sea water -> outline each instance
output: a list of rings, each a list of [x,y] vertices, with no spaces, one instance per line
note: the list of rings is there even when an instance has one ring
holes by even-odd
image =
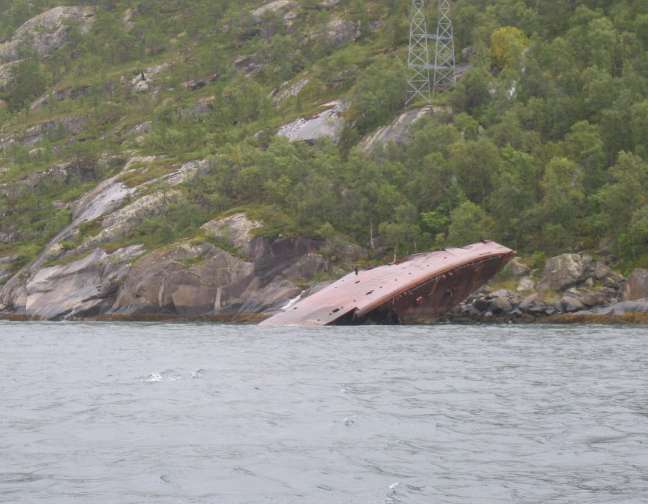
[[[500,326],[350,327],[307,329],[201,324],[25,323],[0,322],[0,503],[109,503],[320,503],[325,504],[404,503],[648,503],[648,329],[612,327]]]

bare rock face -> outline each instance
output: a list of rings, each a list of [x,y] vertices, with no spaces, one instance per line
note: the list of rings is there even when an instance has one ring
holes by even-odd
[[[517,257],[510,261],[506,268],[511,273],[513,277],[518,278],[528,276],[531,272],[531,268],[525,264]]]
[[[170,249],[155,251],[137,262],[120,291],[112,310],[116,313],[133,316],[160,314],[180,316],[219,316],[234,317],[258,313],[276,309],[301,292],[295,281],[310,278],[327,267],[327,261],[321,256],[312,252],[318,245],[311,240],[295,239],[271,241],[261,238],[254,238],[251,243],[241,245],[251,251],[251,257],[239,257],[209,243],[179,245]],[[244,233],[237,238],[242,239]]]
[[[89,316],[100,313],[106,309],[121,282],[128,272],[131,261],[143,253],[142,246],[131,246],[110,254],[98,249],[87,256],[70,264],[45,268],[32,277],[26,286],[26,313],[30,316],[46,319],[56,319]]]
[[[258,22],[262,20],[265,15],[283,12],[287,11],[294,8],[298,6],[297,2],[290,0],[274,0],[252,11],[251,13],[254,19]]]
[[[170,191],[159,191],[146,195],[119,209],[106,216],[102,221],[103,230],[97,235],[89,239],[81,246],[77,250],[81,252],[96,248],[103,244],[113,241],[125,235],[130,231],[136,228],[145,218],[158,214],[170,204],[177,200],[180,192],[172,190]]]
[[[624,300],[628,301],[632,301],[640,299],[648,298],[648,270],[644,269],[634,269],[626,283],[624,291]]]
[[[121,206],[127,197],[132,195],[134,191],[121,182],[119,176],[114,176],[98,184],[96,188],[86,194],[76,202],[73,212],[73,221],[80,223],[94,220],[115,210]]]
[[[182,245],[169,250],[159,250],[151,253],[137,263],[120,291],[113,307],[113,312],[130,315],[159,314],[194,315],[213,313],[216,307],[223,303],[223,289],[230,284],[235,283],[252,273],[253,265],[237,258],[209,244],[203,244],[195,246]]]
[[[410,135],[411,127],[421,119],[433,113],[433,108],[429,106],[413,109],[403,113],[390,124],[379,129],[363,139],[360,145],[361,149],[367,153],[373,152],[378,148],[393,142],[402,145],[407,143],[410,139]]]
[[[183,243],[167,249],[154,251],[138,261],[130,272],[115,301],[112,312],[132,316],[150,315],[199,316],[217,316],[234,317],[275,310],[302,291],[298,284],[329,268],[328,263],[318,252],[322,242],[305,239],[288,239],[272,240],[254,236],[254,232],[261,224],[250,219],[243,213],[239,213],[211,221],[202,227],[208,237],[217,238],[236,248],[236,253],[209,243]]]
[[[285,102],[290,98],[298,96],[302,91],[310,82],[310,78],[302,78],[294,82],[287,82],[282,85],[272,93],[272,101],[275,106],[280,105]]]
[[[542,279],[539,285],[540,289],[564,290],[585,280],[591,271],[592,259],[590,256],[577,254],[564,254],[550,258],[546,263]]]
[[[322,105],[323,111],[311,117],[298,119],[281,127],[276,135],[286,137],[290,142],[300,141],[313,142],[319,139],[328,138],[337,143],[340,139],[345,123],[343,115],[347,108],[346,102],[338,100]]]
[[[69,41],[70,27],[76,25],[82,34],[87,33],[91,28],[95,20],[95,8],[87,6],[82,7],[78,6],[66,7],[60,6],[49,10],[25,22],[15,33],[11,40],[0,45],[0,61],[8,62],[18,59],[19,48],[30,48],[40,57],[46,57],[62,47]]]
[[[245,213],[238,213],[221,219],[213,220],[203,225],[202,229],[208,237],[224,240],[234,247],[247,257],[252,253],[252,243],[254,239],[253,231],[261,227],[261,223],[249,219]]]
[[[159,179],[156,179],[155,182],[165,182],[169,187],[174,187],[191,180],[198,176],[205,174],[210,169],[211,165],[210,160],[193,160],[185,163],[177,170]]]
[[[329,45],[334,48],[339,48],[358,39],[360,35],[360,31],[358,25],[352,21],[339,18],[332,18],[326,25],[323,31],[319,36],[321,38]]]
[[[577,312],[585,308],[584,304],[578,296],[572,295],[568,293],[561,299],[560,304],[563,312],[568,313],[572,313]]]

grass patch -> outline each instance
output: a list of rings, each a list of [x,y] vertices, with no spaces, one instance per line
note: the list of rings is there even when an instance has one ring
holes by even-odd
[[[174,168],[165,163],[160,163],[153,162],[149,163],[136,163],[131,167],[132,171],[124,174],[120,177],[121,181],[130,188],[137,187],[145,183],[173,172]]]
[[[87,251],[80,253],[74,253],[68,254],[58,259],[51,260],[47,262],[44,266],[46,267],[65,266],[73,263],[83,259],[91,255],[93,251]]]

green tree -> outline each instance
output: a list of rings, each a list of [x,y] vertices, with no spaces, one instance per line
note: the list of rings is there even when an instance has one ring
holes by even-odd
[[[348,114],[357,129],[361,134],[383,124],[399,111],[402,106],[404,99],[405,82],[404,77],[405,73],[400,60],[391,58],[380,58],[363,72],[362,76],[351,90],[351,105]]]
[[[590,123],[586,121],[582,121],[573,125],[570,131],[565,138],[565,147],[566,155],[572,160],[580,164],[584,171],[584,186],[589,193],[598,190],[605,183],[607,159],[599,126]]]
[[[450,245],[457,246],[461,246],[481,240],[490,238],[494,229],[494,223],[491,217],[486,214],[482,208],[470,201],[466,201],[451,212],[450,219],[450,223],[447,240]]]
[[[515,67],[519,66],[523,54],[529,43],[525,34],[519,28],[507,26],[498,29],[491,35],[491,54],[494,64],[501,69]]]
[[[633,219],[634,213],[640,208],[648,204],[648,164],[636,155],[628,153],[621,153],[617,164],[610,169],[611,181],[603,187],[597,196],[601,206],[603,220],[609,237],[618,237],[627,232],[628,225]]]
[[[553,158],[546,167],[541,184],[543,193],[542,206],[545,239],[548,246],[559,249],[570,243],[574,243],[582,233],[578,228],[579,221],[583,214],[585,201],[584,176],[583,169],[575,163],[565,158]]]
[[[10,110],[16,111],[25,107],[34,99],[45,92],[47,84],[47,77],[41,66],[35,58],[30,57],[17,64],[13,69],[11,80],[6,90],[5,94]]]

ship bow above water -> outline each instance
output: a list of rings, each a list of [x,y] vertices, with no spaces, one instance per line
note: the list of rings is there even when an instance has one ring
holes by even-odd
[[[459,248],[452,248],[414,255],[399,263],[351,273],[311,295],[292,304],[282,311],[263,321],[261,325],[273,326],[291,325],[308,326],[341,325],[371,323],[413,323],[437,319],[452,309],[496,275],[516,255],[513,250],[491,241],[485,241]]]

